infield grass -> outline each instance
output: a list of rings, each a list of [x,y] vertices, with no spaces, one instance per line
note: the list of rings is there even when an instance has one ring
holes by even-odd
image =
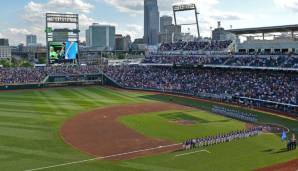
[[[128,116],[120,118],[120,122],[128,126],[133,129],[138,131],[142,134],[153,137],[170,140],[177,142],[182,142],[191,138],[193,138],[218,135],[220,133],[227,133],[245,128],[245,123],[234,120],[210,113],[206,111],[198,110],[193,110],[187,111],[170,111],[155,113],[148,113],[141,115],[136,115]],[[193,124],[187,125],[180,124],[175,121],[184,120],[193,121]]]

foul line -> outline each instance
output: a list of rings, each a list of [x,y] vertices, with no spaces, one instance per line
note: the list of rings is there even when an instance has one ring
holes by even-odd
[[[105,159],[109,158],[122,156],[131,154],[143,152],[147,151],[151,151],[164,148],[172,147],[177,146],[182,144],[180,143],[178,144],[174,144],[162,146],[160,146],[152,148],[145,149],[133,151],[124,153],[111,155],[107,156],[92,158],[93,159],[89,159],[78,161],[77,161],[66,163],[55,165],[43,167],[33,169],[23,170],[26,171],[32,171],[43,170],[47,169],[60,167],[65,166],[76,164],[78,164],[92,161]]]
[[[192,152],[176,155],[175,157],[186,156],[184,155],[189,155],[197,153],[204,152],[211,154],[211,152],[207,150],[202,150],[198,151]]]

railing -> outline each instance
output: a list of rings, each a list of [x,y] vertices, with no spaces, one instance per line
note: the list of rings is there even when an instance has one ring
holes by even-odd
[[[239,66],[223,65],[203,65],[203,67],[208,68],[221,68],[228,69],[226,68],[231,69],[245,69],[262,70],[267,70],[284,71],[296,71],[297,73],[298,69],[298,68],[290,68],[274,67],[261,67],[245,66]]]

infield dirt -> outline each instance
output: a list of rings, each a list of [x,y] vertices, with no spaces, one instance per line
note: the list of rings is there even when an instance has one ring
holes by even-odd
[[[150,138],[140,134],[124,125],[120,124],[117,120],[121,116],[141,114],[144,113],[159,112],[171,110],[190,110],[193,108],[169,103],[146,103],[144,104],[138,104],[115,106],[95,110],[81,114],[70,120],[65,123],[59,131],[65,142],[85,153],[98,157],[99,156],[108,156],[118,154],[129,153],[129,152],[169,145],[174,144],[174,142],[158,139]],[[108,158],[108,160],[122,160],[131,159],[144,156],[179,150],[182,146],[179,145],[147,151],[138,152],[131,154]]]
[[[275,165],[269,167],[256,170],[257,171],[297,171],[298,169],[298,159],[294,160],[288,162]]]

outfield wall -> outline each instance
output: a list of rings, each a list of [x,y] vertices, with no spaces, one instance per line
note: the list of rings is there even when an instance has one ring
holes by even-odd
[[[76,86],[80,86],[97,85],[101,85],[102,83],[102,81],[77,81],[73,82],[65,82],[47,83],[24,84],[10,85],[4,85],[0,86],[0,90],[3,91],[15,90],[28,89],[35,89],[50,88],[59,87]]]

